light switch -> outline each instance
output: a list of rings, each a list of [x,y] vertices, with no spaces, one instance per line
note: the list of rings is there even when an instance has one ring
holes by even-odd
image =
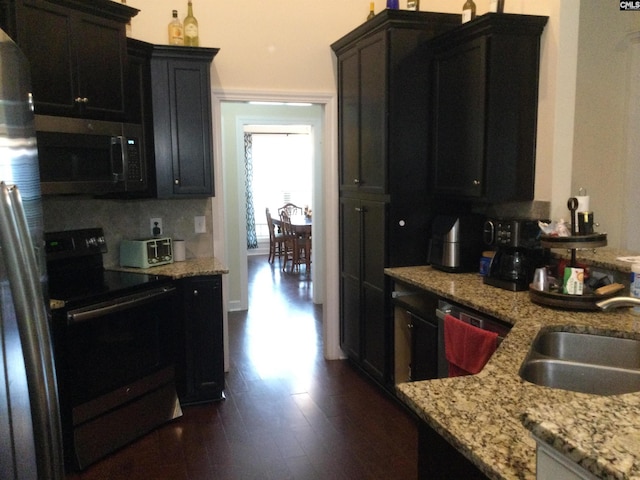
[[[195,229],[195,233],[206,233],[206,225],[205,216],[195,216],[194,219]]]

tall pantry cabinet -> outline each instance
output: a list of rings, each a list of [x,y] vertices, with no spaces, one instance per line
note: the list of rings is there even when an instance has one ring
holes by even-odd
[[[390,285],[384,274],[384,267],[424,264],[426,260],[429,218],[428,139],[429,64],[423,50],[427,40],[460,24],[460,15],[387,9],[332,44],[338,67],[338,106],[340,221],[340,344],[352,361],[382,385],[388,385],[391,379],[392,313]]]

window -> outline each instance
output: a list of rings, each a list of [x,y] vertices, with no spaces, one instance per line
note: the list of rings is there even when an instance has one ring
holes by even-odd
[[[285,125],[287,126],[245,126],[245,133],[252,133],[253,199],[257,234],[259,245],[268,241],[268,232],[264,212],[267,207],[273,215],[277,215],[277,209],[286,203],[290,202],[302,207],[312,208],[312,182],[313,148],[312,135],[310,126]]]

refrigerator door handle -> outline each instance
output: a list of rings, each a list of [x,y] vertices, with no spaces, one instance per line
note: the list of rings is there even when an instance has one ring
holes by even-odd
[[[55,480],[64,480],[62,451],[62,439],[53,356],[48,324],[48,317],[40,284],[40,276],[21,198],[17,186],[9,186],[0,181],[0,242],[3,246],[2,251],[14,301],[18,327],[22,345],[30,397],[31,410],[38,472],[38,479]]]

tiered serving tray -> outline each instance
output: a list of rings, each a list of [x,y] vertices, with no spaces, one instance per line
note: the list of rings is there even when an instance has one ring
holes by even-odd
[[[529,291],[531,301],[536,304],[563,309],[576,310],[599,310],[596,303],[619,294],[615,292],[603,295],[591,293],[586,293],[582,295],[571,295],[565,294],[560,291],[542,291],[535,289],[530,286]],[[571,265],[576,265],[576,249],[581,248],[593,248],[602,247],[607,245],[607,233],[593,233],[595,234],[577,236],[561,237],[542,235],[541,240],[541,247],[548,248],[571,249]]]

